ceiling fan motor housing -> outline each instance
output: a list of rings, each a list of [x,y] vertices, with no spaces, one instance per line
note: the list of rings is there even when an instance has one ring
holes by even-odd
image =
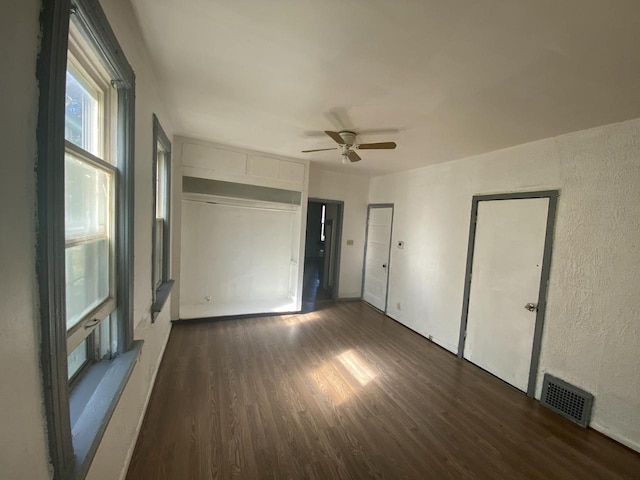
[[[338,133],[343,140],[344,144],[350,147],[351,146],[355,144],[356,135],[354,132],[346,131],[342,131]]]

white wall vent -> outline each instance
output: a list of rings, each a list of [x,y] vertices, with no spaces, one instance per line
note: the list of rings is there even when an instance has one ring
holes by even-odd
[[[549,374],[545,374],[543,384],[541,403],[546,407],[572,421],[586,428],[590,420],[592,406],[594,397],[589,393]]]

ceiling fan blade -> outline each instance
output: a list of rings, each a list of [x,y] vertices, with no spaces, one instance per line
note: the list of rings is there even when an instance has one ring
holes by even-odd
[[[336,150],[339,148],[335,147],[334,147],[332,148],[314,149],[310,150],[306,150],[302,151],[302,153],[306,153],[323,151]]]
[[[361,158],[355,151],[351,150],[350,152],[349,150],[348,156],[349,160],[353,163],[353,162],[357,162],[361,160]]]
[[[373,143],[361,144],[357,145],[356,149],[395,149],[397,145],[396,144],[395,142],[380,142],[378,143]]]
[[[330,131],[325,131],[326,134],[331,137],[334,141],[340,145],[344,145],[344,141],[338,132]]]

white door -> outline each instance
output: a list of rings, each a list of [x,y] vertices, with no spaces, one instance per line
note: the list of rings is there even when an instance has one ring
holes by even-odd
[[[531,360],[539,290],[545,241],[549,199],[545,198],[480,201],[478,207],[464,354],[465,358],[521,390],[527,390]]]
[[[386,311],[387,284],[392,223],[393,207],[371,207],[369,212],[366,247],[365,269],[363,291],[363,299],[380,310]]]

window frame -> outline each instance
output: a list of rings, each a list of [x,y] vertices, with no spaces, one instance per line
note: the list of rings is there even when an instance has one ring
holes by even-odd
[[[168,298],[174,283],[170,278],[171,248],[170,238],[171,234],[171,173],[172,169],[171,154],[171,143],[160,123],[158,116],[154,113],[152,117],[153,125],[153,149],[152,174],[153,196],[152,219],[151,280],[152,296],[151,319],[153,323],[161,311]],[[164,190],[165,196],[163,200],[164,220],[162,230],[162,268],[159,276],[161,281],[156,285],[157,244],[156,215],[158,207],[158,167],[160,150],[164,152],[164,171],[165,181]]]
[[[133,340],[134,202],[135,76],[110,26],[98,0],[55,0],[43,0],[40,18],[42,37],[37,66],[39,89],[38,123],[36,132],[38,157],[36,176],[37,190],[37,255],[36,270],[39,288],[41,337],[40,360],[50,456],[55,478],[84,478],[108,423],[140,352],[142,342]],[[87,403],[86,423],[89,427],[72,438],[72,427],[70,421],[70,389],[67,370],[67,346],[65,276],[65,124],[66,77],[70,27],[72,21],[78,26],[83,41],[91,45],[104,61],[104,66],[117,92],[117,124],[115,132],[119,139],[115,153],[120,179],[115,187],[115,202],[118,213],[115,226],[115,240],[118,245],[116,290],[118,299],[118,357],[109,363],[109,373],[96,389],[96,397],[109,400],[100,405]]]

